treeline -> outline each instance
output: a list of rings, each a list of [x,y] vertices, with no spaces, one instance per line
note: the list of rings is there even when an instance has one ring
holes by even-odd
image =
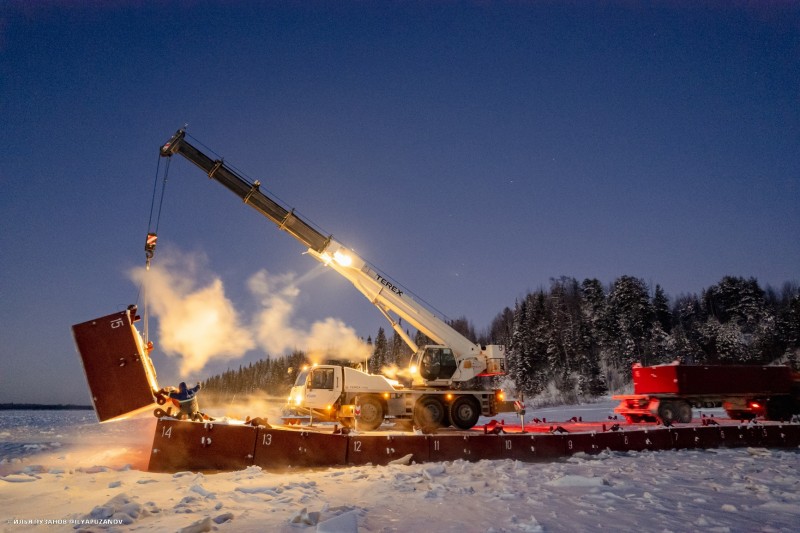
[[[201,384],[204,400],[210,403],[226,403],[254,394],[285,397],[289,392],[297,377],[298,372],[311,363],[305,352],[295,351],[291,355],[264,359],[244,365],[240,365],[237,369],[229,369],[221,374],[210,377]],[[410,349],[396,332],[388,339],[383,328],[379,328],[374,342],[370,337],[366,340],[372,354],[368,361],[363,362],[371,373],[379,373],[397,368],[405,368],[408,364],[412,353]],[[430,343],[424,335],[417,333],[418,346]],[[342,364],[357,364],[359,361],[346,361]]]
[[[463,316],[449,324],[476,343],[507,345],[507,375],[504,386],[511,386],[527,397],[538,397],[544,401],[572,402],[622,390],[630,383],[632,363],[648,365],[668,363],[678,360],[688,363],[768,364],[780,361],[800,368],[800,289],[797,284],[787,282],[780,290],[760,287],[756,279],[727,276],[699,294],[680,295],[672,301],[658,284],[651,288],[642,279],[624,275],[606,287],[596,279],[577,280],[568,276],[551,280],[550,287],[531,292],[498,314],[485,332],[477,333],[473,325]],[[287,395],[299,371],[308,361],[305,353],[298,351],[288,356],[261,360],[210,378],[203,383],[204,390],[223,401],[231,401],[236,395],[263,394],[281,396]],[[366,341],[371,347],[372,356],[366,363],[370,372],[379,373],[407,367],[412,351],[395,331],[388,338],[384,329],[380,327],[374,340],[370,336]],[[432,342],[418,331],[413,341],[419,346]]]
[[[92,405],[61,404],[43,404],[21,403],[4,403],[0,405],[0,410],[90,410],[94,409]]]
[[[800,292],[797,285],[788,283],[779,291],[761,288],[755,279],[728,276],[699,294],[680,295],[672,303],[658,284],[652,291],[642,279],[623,275],[606,288],[596,279],[577,280],[568,276],[552,280],[549,289],[541,289],[528,294],[518,302],[513,310],[507,309],[494,320],[489,335],[509,347],[507,360],[508,374],[518,392],[531,396],[552,396],[564,401],[573,401],[623,389],[630,382],[632,363],[652,365],[674,362],[720,364],[768,364],[781,361],[797,368],[800,361]]]
[[[240,365],[238,369],[230,369],[218,375],[210,377],[201,384],[203,397],[211,403],[227,403],[253,394],[275,396],[287,396],[298,374],[308,362],[305,352],[295,351],[290,355],[282,357],[262,359],[244,366]]]

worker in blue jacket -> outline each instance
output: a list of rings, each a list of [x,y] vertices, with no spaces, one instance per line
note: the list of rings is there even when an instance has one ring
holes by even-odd
[[[181,382],[177,391],[173,391],[169,392],[169,397],[175,400],[179,403],[180,411],[180,418],[188,418],[192,420],[203,419],[203,414],[199,410],[199,405],[197,399],[197,394],[201,387],[199,381],[194,388],[188,388],[185,382]]]

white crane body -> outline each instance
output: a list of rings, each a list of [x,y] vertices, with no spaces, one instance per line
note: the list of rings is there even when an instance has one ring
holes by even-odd
[[[187,141],[184,130],[180,130],[160,149],[163,157],[180,154],[203,170],[209,177],[221,183],[251,206],[306,246],[309,255],[331,268],[348,280],[384,315],[401,338],[416,352],[409,366],[410,386],[406,387],[381,375],[374,375],[341,365],[321,365],[299,375],[288,401],[290,407],[311,412],[350,425],[355,415],[361,421],[363,430],[378,428],[385,418],[412,419],[419,426],[454,425],[461,428],[473,427],[480,415],[493,416],[502,397],[502,391],[472,385],[479,378],[503,374],[506,350],[500,345],[481,346],[469,340],[347,247],[308,224],[296,214],[262,192],[258,181],[250,182],[229,168],[223,161],[210,158]],[[418,347],[401,326],[401,319],[440,344]]]

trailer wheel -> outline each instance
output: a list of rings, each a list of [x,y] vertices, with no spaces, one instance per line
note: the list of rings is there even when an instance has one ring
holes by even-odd
[[[480,406],[475,398],[471,396],[460,396],[451,404],[449,414],[453,425],[460,429],[467,430],[475,426],[481,414]]]
[[[413,419],[415,425],[421,428],[434,428],[442,426],[446,413],[444,405],[440,399],[435,396],[423,396],[415,403]]]
[[[691,423],[692,419],[692,407],[688,402],[680,401],[676,403],[677,421],[681,423]]]
[[[374,396],[367,396],[360,400],[360,404],[361,414],[357,424],[358,429],[369,431],[376,429],[383,423],[384,417],[384,410],[380,399]]]
[[[676,421],[678,416],[676,404],[670,401],[663,401],[659,403],[658,411],[658,415],[661,420],[663,424],[671,424]]]

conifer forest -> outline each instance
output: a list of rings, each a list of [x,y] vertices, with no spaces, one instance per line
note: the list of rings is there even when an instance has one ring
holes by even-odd
[[[635,363],[646,365],[665,364],[680,361],[685,364],[765,364],[781,363],[800,368],[800,286],[789,281],[779,289],[760,286],[756,279],[728,276],[697,294],[683,294],[671,299],[658,284],[651,288],[642,279],[623,275],[607,286],[596,279],[579,280],[564,276],[550,281],[550,286],[530,292],[499,312],[485,331],[478,332],[466,317],[450,321],[452,326],[471,340],[483,344],[504,344],[507,348],[506,374],[498,384],[538,403],[583,401],[611,393],[623,392],[630,387],[631,367]],[[298,351],[286,356],[267,358],[205,380],[204,388],[218,397],[230,398],[236,395],[259,394],[286,396],[296,377],[296,373],[307,361],[306,354]],[[395,332],[388,336],[382,327],[366,340],[373,356],[365,363],[371,373],[390,373],[408,365],[412,352]],[[415,338],[418,346],[433,342],[418,332]]]

